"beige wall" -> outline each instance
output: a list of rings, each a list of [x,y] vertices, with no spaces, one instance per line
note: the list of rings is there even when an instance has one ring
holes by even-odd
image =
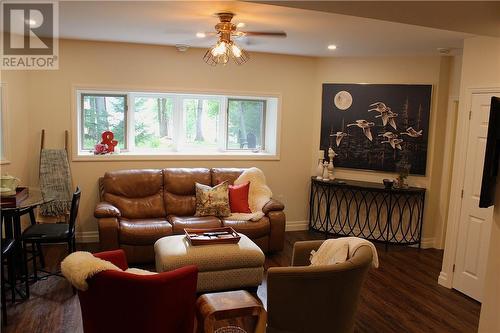
[[[439,143],[444,142],[446,131],[445,126],[438,126],[438,124],[446,124],[447,104],[449,93],[448,83],[450,78],[451,57],[428,57],[381,57],[359,58],[323,58],[318,60],[317,74],[318,78],[313,102],[316,106],[313,116],[313,150],[311,154],[311,170],[315,170],[317,161],[315,161],[319,148],[321,116],[321,83],[409,83],[432,84],[433,88],[427,163],[427,171],[425,176],[409,176],[409,184],[428,188],[424,219],[423,238],[426,247],[440,246],[439,242],[435,243],[437,234],[445,222],[440,209],[446,198],[440,198],[440,189],[443,179],[441,175],[444,159],[444,145]],[[342,178],[380,182],[385,178],[395,178],[396,174],[392,173],[336,168],[336,178]]]
[[[433,246],[436,234],[442,225],[444,217],[439,214],[441,177],[443,160],[442,146],[445,131],[437,129],[437,124],[446,121],[448,93],[448,82],[452,71],[452,58],[429,57],[313,58],[257,53],[250,62],[240,67],[233,65],[214,69],[201,61],[204,50],[192,49],[185,53],[179,53],[172,47],[131,44],[62,40],[60,47],[60,69],[56,71],[34,71],[27,74],[20,72],[4,73],[2,80],[9,85],[17,85],[26,95],[19,93],[17,89],[9,97],[22,101],[11,105],[9,112],[23,114],[24,119],[15,120],[12,126],[24,129],[26,133],[23,143],[15,154],[15,161],[8,166],[10,173],[22,175],[26,184],[37,184],[40,134],[42,128],[46,129],[46,147],[64,147],[64,130],[72,129],[72,90],[73,86],[136,89],[169,89],[269,93],[281,94],[282,98],[281,157],[279,161],[145,161],[71,162],[74,182],[83,187],[79,231],[96,232],[96,226],[93,211],[97,198],[97,178],[108,170],[135,168],[158,168],[176,166],[242,166],[257,166],[263,169],[276,198],[285,202],[288,221],[305,223],[308,217],[309,176],[314,173],[319,140],[319,130],[321,114],[321,85],[326,82],[411,83],[430,83],[434,87],[429,141],[428,169],[426,177],[410,177],[411,184],[428,188],[424,233],[428,246]],[[395,176],[387,173],[336,169],[337,177],[360,179],[379,182],[384,178]]]

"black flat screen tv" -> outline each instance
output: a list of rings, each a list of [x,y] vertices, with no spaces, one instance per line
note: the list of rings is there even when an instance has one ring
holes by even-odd
[[[500,97],[492,97],[490,109],[488,129],[486,150],[483,170],[482,183],[480,197],[479,207],[486,208],[493,205],[495,200],[495,192],[500,160]]]

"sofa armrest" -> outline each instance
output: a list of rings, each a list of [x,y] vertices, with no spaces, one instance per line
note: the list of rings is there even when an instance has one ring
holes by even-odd
[[[275,252],[282,251],[284,247],[285,229],[286,221],[286,217],[284,212],[281,210],[279,211],[270,211],[266,214],[269,219],[270,225],[269,241],[268,252]]]
[[[118,208],[107,202],[101,202],[97,204],[94,212],[94,216],[97,218],[121,217],[121,214]]]
[[[284,204],[277,200],[273,199],[271,199],[266,203],[262,209],[263,213],[267,215],[269,212],[274,211],[283,211],[284,209]]]
[[[107,218],[99,218],[98,221],[99,238],[100,246],[101,251],[112,250],[119,249],[119,238],[118,240],[119,222],[116,217],[109,217]]]
[[[292,255],[292,266],[310,266],[310,255],[312,250],[317,250],[325,240],[314,240],[312,241],[303,241],[295,242]]]

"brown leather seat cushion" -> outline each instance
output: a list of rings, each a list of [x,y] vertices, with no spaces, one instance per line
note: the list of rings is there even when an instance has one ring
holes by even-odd
[[[166,220],[162,218],[144,219],[125,219],[120,219],[119,237],[121,243],[133,245],[152,245],[157,240],[165,236],[172,235],[172,225]]]
[[[222,221],[224,226],[232,227],[236,231],[244,234],[253,239],[265,236],[269,234],[270,230],[270,222],[268,217],[264,217],[257,221],[247,221],[224,219]]]
[[[184,234],[184,228],[214,228],[222,226],[221,220],[214,216],[197,217],[191,216],[179,216],[169,215],[167,218],[172,225],[174,234]]]

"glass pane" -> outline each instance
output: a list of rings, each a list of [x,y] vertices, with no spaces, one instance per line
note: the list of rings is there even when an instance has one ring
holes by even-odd
[[[82,145],[82,149],[87,150],[93,150],[95,145],[103,140],[101,136],[104,131],[110,131],[114,133],[114,140],[118,140],[118,145],[121,149],[125,149],[125,120],[126,96],[101,96],[83,95],[83,122]]]
[[[183,99],[183,106],[184,130],[184,139],[185,147],[194,149],[199,148],[209,148],[216,149],[219,127],[219,118],[220,102],[216,99]]]
[[[135,144],[136,148],[153,149],[169,149],[173,147],[173,98],[149,97],[139,97],[134,100],[135,111],[134,115],[135,129]]]
[[[228,136],[227,149],[248,149],[252,150],[259,149],[263,149],[264,138],[263,135],[263,126],[265,101],[257,100],[229,100],[228,105]]]

